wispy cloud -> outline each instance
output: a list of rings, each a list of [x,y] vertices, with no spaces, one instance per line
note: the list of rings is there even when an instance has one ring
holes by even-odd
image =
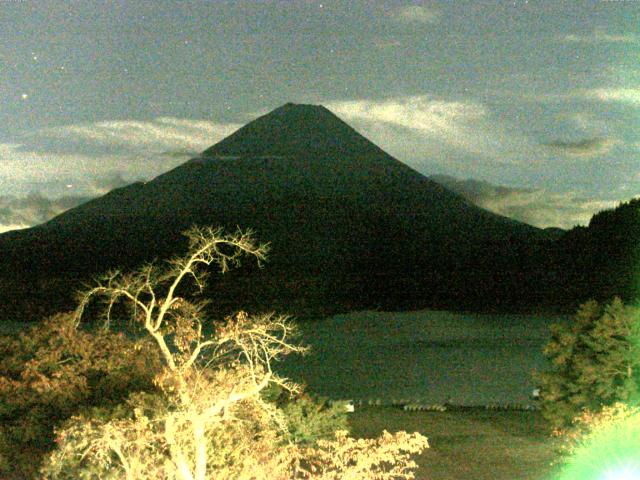
[[[586,158],[603,155],[607,154],[618,142],[614,138],[595,137],[593,138],[587,138],[575,141],[570,141],[556,140],[544,143],[542,144],[557,152],[573,157],[581,157]]]
[[[50,151],[41,151],[38,146],[33,152],[29,147],[21,145],[0,144],[0,192],[21,197],[36,191],[55,198],[64,195],[94,196],[105,192],[103,187],[116,177],[127,183],[140,179],[152,178],[186,161],[187,157],[174,157],[151,153],[107,154],[96,155]]]
[[[91,198],[76,196],[66,196],[54,199],[48,198],[36,193],[33,193],[25,197],[0,196],[0,233],[16,229],[29,227],[46,221],[65,211],[89,200]]]
[[[357,100],[331,103],[329,108],[349,118],[388,123],[394,125],[410,129],[420,130],[433,133],[439,133],[455,129],[457,124],[469,120],[477,119],[485,115],[485,110],[481,105],[458,102],[450,102],[432,99],[426,96],[413,96],[402,98],[378,101]]]
[[[241,126],[237,124],[223,124],[201,120],[184,119],[169,117],[162,117],[147,121],[137,121],[131,120],[109,121],[86,124],[76,124],[44,129],[25,136],[26,141],[34,140],[50,150],[60,149],[78,151],[97,153],[142,152],[148,153],[177,152],[199,152],[216,141],[228,135]]]
[[[0,204],[0,231],[31,226],[43,222],[76,204],[137,180],[150,179],[192,158],[239,127],[235,124],[223,124],[199,120],[164,117],[146,121],[124,120],[59,126],[26,133],[17,138],[15,142],[0,144]]]
[[[410,5],[401,7],[394,11],[393,18],[400,22],[407,24],[433,24],[437,22],[440,16],[440,12],[434,8],[422,5]]]
[[[640,88],[599,88],[597,89],[591,89],[582,91],[578,94],[586,98],[610,102],[616,102],[627,103],[636,105],[640,105]]]
[[[550,192],[543,189],[531,189],[507,187],[470,179],[462,180],[449,176],[434,176],[432,179],[466,198],[473,203],[492,212],[518,220],[541,228],[554,227],[568,229],[578,225],[587,225],[594,214],[602,210],[615,207],[619,202],[614,200],[605,200],[589,198],[576,192],[566,192],[562,193]]]
[[[587,35],[577,34],[569,34],[562,37],[562,40],[569,43],[585,43],[589,44],[604,43],[634,43],[640,40],[636,35],[629,33],[619,34],[609,33],[601,29],[596,29],[595,31]]]
[[[555,118],[555,119],[561,122],[566,123],[570,131],[575,131],[583,134],[587,137],[590,133],[592,137],[600,137],[601,135],[595,132],[606,132],[608,121],[591,111],[577,110],[569,110],[558,113]]]
[[[17,229],[26,228],[43,223],[68,210],[112,190],[132,183],[134,179],[127,179],[119,172],[112,172],[104,176],[95,178],[89,182],[85,189],[86,194],[82,195],[76,194],[67,194],[56,197],[50,197],[34,192],[24,196],[16,196],[8,195],[0,196],[0,233]],[[74,184],[65,185],[69,192],[74,192]]]
[[[444,146],[451,147],[478,156],[490,158],[492,162],[518,163],[523,155],[538,148],[531,144],[527,138],[514,132],[507,132],[504,126],[483,104],[471,101],[448,101],[424,95],[379,100],[359,100],[331,102],[326,106],[348,122],[352,122],[384,148],[388,147],[400,138],[405,147],[412,142],[416,148],[425,148],[423,154],[433,153]]]
[[[139,179],[129,179],[125,178],[121,172],[114,171],[107,175],[94,179],[92,183],[94,190],[95,194],[100,195],[104,194],[114,189],[122,187],[132,183]]]
[[[93,195],[100,192],[96,186],[108,178],[118,176],[124,181],[129,182],[139,179],[149,179],[184,162],[218,141],[239,127],[235,124],[221,124],[207,121],[164,117],[147,121],[128,120],[66,125],[25,133],[12,143],[0,144],[0,191],[22,196],[36,189],[54,196],[71,193],[65,189],[72,188],[71,192],[83,195]]]
[[[574,103],[587,101],[606,102],[614,102],[637,105],[640,105],[640,88],[635,86],[631,87],[610,87],[606,86],[597,88],[577,88],[562,92],[547,92],[541,93],[519,92],[500,92],[499,95],[505,97],[523,101],[538,103],[553,103],[557,104],[566,103]]]

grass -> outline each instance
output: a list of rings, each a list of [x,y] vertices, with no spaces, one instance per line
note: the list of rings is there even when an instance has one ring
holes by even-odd
[[[369,438],[377,436],[384,430],[392,431],[405,430],[409,432],[418,431],[429,438],[430,448],[417,457],[416,461],[420,467],[416,473],[416,480],[548,480],[553,478],[553,462],[557,460],[556,443],[549,435],[539,412],[493,411],[474,409],[463,411],[429,412],[408,412],[392,407],[363,407],[350,414],[350,423],[353,436]]]

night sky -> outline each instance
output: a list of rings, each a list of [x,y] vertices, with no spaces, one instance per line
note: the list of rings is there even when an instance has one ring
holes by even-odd
[[[95,2],[29,1],[0,1],[0,231],[36,224],[84,200],[138,179],[148,179],[181,163],[255,117],[287,102],[323,104],[398,159],[427,175],[444,174],[480,182],[469,182],[479,204],[541,226],[586,224],[593,213],[640,194],[640,1],[463,1],[421,2],[327,1]]]

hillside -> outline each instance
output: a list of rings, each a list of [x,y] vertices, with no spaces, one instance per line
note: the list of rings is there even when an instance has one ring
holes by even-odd
[[[538,303],[543,293],[537,289],[540,254],[549,240],[542,230],[490,213],[437,184],[384,152],[322,106],[287,104],[251,122],[190,161],[146,183],[136,183],[116,190],[68,211],[40,226],[0,235],[0,281],[4,286],[5,315],[24,315],[26,303],[37,314],[69,305],[70,292],[82,281],[109,268],[135,266],[141,262],[169,256],[185,247],[180,233],[194,223],[255,230],[259,239],[273,247],[265,270],[247,266],[215,282],[209,294],[225,309],[247,307],[293,311],[341,311],[359,308],[413,308],[426,306],[478,309],[515,308]]]
[[[557,270],[556,280],[560,287],[559,292],[563,292],[557,302],[563,301],[563,297],[584,300],[591,298],[606,300],[618,295],[628,302],[640,299],[640,199],[634,199],[623,203],[616,208],[602,211],[593,216],[587,227],[577,227],[569,231],[558,241],[554,255],[554,264]]]

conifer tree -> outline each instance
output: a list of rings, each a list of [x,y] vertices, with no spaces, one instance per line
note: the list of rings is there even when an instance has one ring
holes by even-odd
[[[550,370],[536,375],[541,391],[542,413],[553,427],[561,429],[566,427],[585,409],[596,412],[619,401],[630,403],[637,401],[640,379],[640,325],[640,311],[637,307],[625,306],[618,297],[604,307],[594,301],[589,301],[581,306],[569,324],[554,324],[551,328],[551,339],[542,352],[549,359],[551,366]]]

